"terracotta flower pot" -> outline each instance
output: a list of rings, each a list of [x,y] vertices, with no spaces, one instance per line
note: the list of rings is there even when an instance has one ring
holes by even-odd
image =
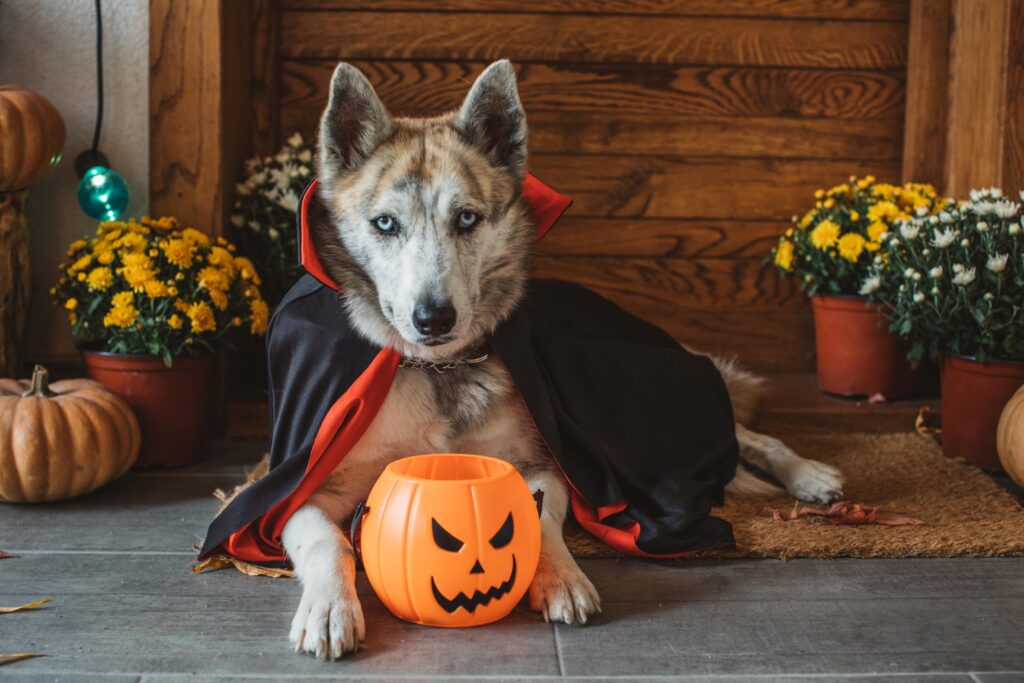
[[[124,399],[134,411],[140,425],[142,439],[140,452],[135,468],[140,469],[181,466],[195,462],[202,457],[207,431],[214,358],[213,354],[191,357],[176,357],[170,369],[157,356],[118,354],[81,349],[88,377],[99,382]]]
[[[820,295],[811,298],[814,313],[816,340],[817,374],[819,387],[823,392],[845,396],[882,394],[886,399],[906,397],[913,392],[914,375],[906,356],[910,346],[888,331],[888,323],[864,297]]]
[[[950,354],[943,354],[941,359],[942,435],[943,452],[947,457],[966,460],[982,468],[996,470],[1001,468],[996,445],[997,426],[1002,411],[1007,402],[1024,383],[1024,362],[1006,361],[990,361],[982,363],[971,358]]]

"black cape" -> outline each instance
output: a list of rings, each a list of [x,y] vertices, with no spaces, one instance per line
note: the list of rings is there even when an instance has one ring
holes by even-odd
[[[711,505],[722,503],[724,486],[733,476],[739,457],[731,405],[723,379],[708,358],[688,352],[665,332],[579,285],[555,280],[533,280],[523,303],[490,339],[492,350],[506,365],[547,446],[569,481],[573,513],[583,527],[619,551],[644,556],[677,557],[734,545],[730,523],[711,515]],[[249,562],[274,563],[287,561],[279,537],[289,516],[302,505],[360,438],[385,398],[400,359],[393,351],[375,347],[356,333],[341,302],[342,294],[307,274],[290,291],[275,311],[267,335],[272,442],[270,472],[243,491],[211,524],[199,557],[221,552]]]

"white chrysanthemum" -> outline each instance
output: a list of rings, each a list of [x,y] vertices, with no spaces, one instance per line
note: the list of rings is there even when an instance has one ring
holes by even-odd
[[[998,217],[1005,219],[1010,219],[1017,215],[1021,205],[1007,200],[996,203],[995,212]]]
[[[273,240],[277,240],[280,235],[279,231],[272,227],[268,229],[268,233],[269,237]]]
[[[937,228],[933,232],[933,239],[932,244],[939,248],[944,248],[949,246],[956,240],[957,234],[952,228],[947,228],[940,232]]]
[[[904,273],[905,277],[910,278],[912,278],[916,272],[916,271],[913,267],[909,267],[905,269]]]
[[[251,190],[246,184],[242,183],[238,183],[236,186],[236,193],[241,196],[247,196],[251,194]]]
[[[968,285],[974,281],[976,277],[976,268],[970,268],[959,273],[953,277],[953,283],[962,286]]]
[[[298,158],[301,162],[305,163],[309,163],[311,161],[312,157],[311,151],[307,149],[299,153]]]
[[[942,223],[947,224],[954,222],[954,218],[950,213],[946,211],[942,211],[939,215],[939,219]]]
[[[907,240],[913,240],[919,235],[919,225],[912,223],[904,222],[900,227],[900,233],[903,238]]]
[[[934,286],[931,291],[931,295],[937,296],[939,295],[941,291],[939,287],[938,286]]]
[[[866,296],[878,290],[881,285],[881,278],[877,275],[873,275],[866,278],[863,282],[859,292],[862,295]]]
[[[989,224],[984,221],[977,221],[976,228],[979,232],[983,233],[987,232],[989,228]]]
[[[1005,268],[1009,258],[1009,254],[997,254],[989,257],[987,260],[986,267],[991,271],[995,273],[1001,273]]]
[[[923,217],[927,215],[927,210],[925,207],[921,207],[916,210],[915,214],[919,217]]]
[[[955,263],[952,267],[954,273],[960,273],[964,272],[965,268],[965,266],[964,265],[959,263]]]
[[[296,133],[288,138],[287,142],[290,146],[294,147],[298,147],[302,145],[303,139],[300,133]]]
[[[254,232],[259,233],[262,228],[258,222],[250,220],[247,224],[250,229]]]
[[[922,292],[918,292],[914,294],[913,299],[914,301],[919,303],[924,301],[925,297],[924,293]]]
[[[294,212],[298,206],[298,196],[294,191],[290,190],[278,197],[277,201],[278,205],[290,212]]]
[[[965,238],[960,242],[961,246],[965,248],[969,247],[970,243],[969,239]]]
[[[937,279],[942,277],[944,270],[942,266],[938,265],[929,270],[929,274],[931,277]]]
[[[243,226],[245,222],[243,216],[239,214],[232,214],[230,218],[231,222],[234,226],[239,228]]]

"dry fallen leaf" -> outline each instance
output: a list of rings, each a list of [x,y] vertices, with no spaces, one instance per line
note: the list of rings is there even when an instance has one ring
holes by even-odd
[[[193,566],[193,573],[201,573],[205,571],[213,571],[229,567],[233,567],[240,572],[249,576],[261,576],[273,578],[289,578],[294,577],[294,571],[286,568],[267,567],[246,562],[230,556],[220,555],[211,557],[205,561]]]
[[[18,558],[19,556],[15,554],[10,553],[0,550],[0,559],[11,558]]]
[[[43,657],[47,655],[39,653],[13,653],[11,654],[0,654],[0,666],[13,663],[20,661],[38,657]]]
[[[36,609],[45,604],[51,602],[51,599],[45,599],[15,607],[0,607],[0,614],[6,614]]]
[[[834,525],[844,525],[875,524],[897,526],[902,525],[920,525],[926,523],[922,520],[903,515],[878,511],[877,507],[849,501],[839,501],[827,509],[808,506],[796,507],[789,513],[785,513],[773,508],[766,508],[766,512],[770,513],[774,521],[792,521],[802,517],[815,517],[822,518]]]

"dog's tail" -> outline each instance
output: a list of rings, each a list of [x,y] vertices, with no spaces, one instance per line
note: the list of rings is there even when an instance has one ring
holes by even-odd
[[[740,367],[735,358],[723,358],[710,356],[712,361],[721,374],[726,384],[731,399],[735,421],[739,423],[747,423],[753,416],[758,402],[764,391],[765,379]]]

